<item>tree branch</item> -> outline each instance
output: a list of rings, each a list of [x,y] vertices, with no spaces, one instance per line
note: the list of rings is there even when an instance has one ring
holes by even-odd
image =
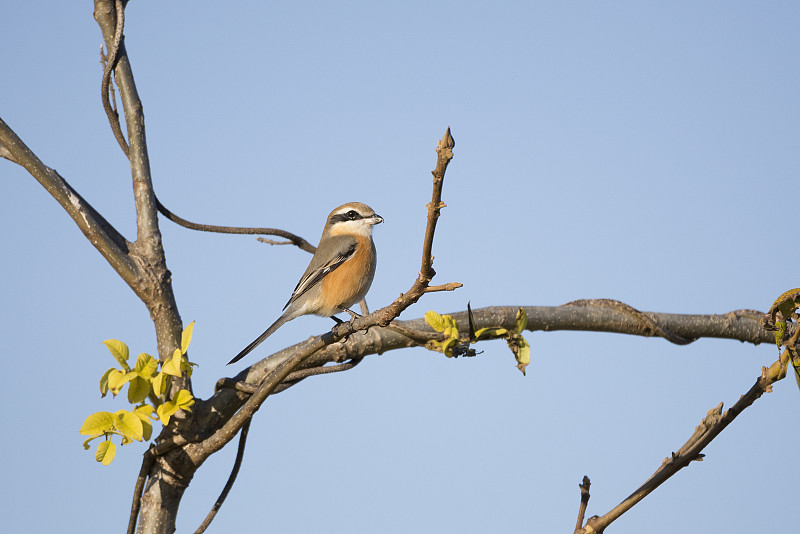
[[[137,226],[137,239],[134,246],[143,270],[148,279],[148,292],[143,299],[153,318],[156,329],[159,357],[164,360],[171,356],[173,350],[179,346],[182,324],[171,285],[171,274],[167,268],[158,219],[146,141],[143,107],[137,91],[131,66],[125,47],[121,16],[124,6],[120,0],[95,0],[94,16],[102,32],[110,56],[105,70],[107,74],[109,65],[114,66],[114,79],[118,86],[128,132],[129,149],[126,154],[129,158],[132,177]],[[191,388],[189,378],[174,380],[173,389]],[[113,129],[113,117],[109,117]],[[104,74],[104,91],[106,78]]]
[[[316,248],[303,238],[284,230],[272,228],[244,227],[237,227],[210,225],[191,222],[178,216],[168,209],[156,198],[157,209],[169,220],[179,225],[189,229],[215,233],[238,234],[273,235],[285,238],[292,244],[307,252],[314,253]]]
[[[113,87],[111,84],[111,75],[119,57],[119,49],[123,38],[124,18],[124,8],[122,0],[115,0],[115,12],[116,22],[113,41],[108,53],[103,59],[104,64],[104,68],[101,85],[101,97],[102,103],[114,135],[124,154],[130,159],[130,150],[122,132],[118,114],[116,110],[116,106],[112,106],[109,95],[109,93],[113,93]]]
[[[584,476],[582,482],[579,486],[581,491],[581,497],[577,521],[577,525],[575,530],[576,534],[582,527],[588,502],[590,498],[590,480],[588,476]]]
[[[248,421],[242,428],[240,434],[239,444],[237,449],[237,453],[233,467],[228,479],[220,495],[212,508],[209,512],[207,516],[195,532],[195,534],[203,534],[215,517],[225,500],[236,479],[241,466],[246,445],[247,438],[251,421]]]
[[[575,532],[582,534],[589,534],[595,532],[603,532],[605,528],[643,499],[680,470],[696,460],[701,461],[703,457],[702,450],[730,424],[735,418],[764,394],[772,391],[772,384],[786,376],[786,367],[790,359],[789,351],[785,350],[779,359],[768,368],[762,366],[762,372],[752,387],[729,409],[723,414],[721,401],[716,407],[711,409],[696,428],[693,434],[686,443],[664,460],[661,465],[651,477],[628,497],[602,517],[595,516],[589,519],[584,527]]]
[[[104,218],[87,202],[53,169],[44,164],[2,119],[0,119],[0,143],[4,153],[9,154],[5,158],[18,164],[28,171],[62,207],[73,220],[84,235],[140,298],[145,294],[141,271],[131,255],[131,244]]]
[[[762,329],[759,324],[761,312],[749,310],[739,310],[717,315],[698,315],[639,312],[657,322],[664,335],[659,335],[625,312],[609,310],[604,304],[574,306],[569,304],[555,307],[539,306],[524,306],[528,320],[527,330],[532,332],[561,330],[606,332],[668,339],[677,335],[692,339],[709,338],[731,339],[754,344],[774,343],[774,335]],[[404,321],[395,320],[385,327],[371,327],[368,332],[359,332],[349,337],[345,342],[326,347],[304,361],[298,368],[325,370],[327,364],[364,359],[368,356],[409,347],[424,346],[427,341],[444,337],[429,326],[423,318]],[[271,365],[286,358],[300,348],[298,344],[277,353],[245,370],[234,379],[220,379],[217,393],[226,399],[221,404],[242,402],[228,396],[219,388],[258,383],[273,367],[264,370],[262,366]],[[473,310],[475,328],[514,328],[518,306],[480,308]],[[462,337],[467,335],[467,311],[448,313],[456,320]],[[272,393],[278,393],[294,385],[296,375],[292,374]],[[216,395],[212,399],[216,410],[225,410],[217,403]],[[255,390],[251,384],[250,389],[239,389],[250,394]],[[312,373],[325,374],[330,371]]]

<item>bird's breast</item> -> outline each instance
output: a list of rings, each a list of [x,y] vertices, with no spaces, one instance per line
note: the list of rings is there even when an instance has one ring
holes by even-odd
[[[320,315],[333,315],[339,312],[338,307],[344,307],[349,308],[364,298],[370,287],[374,276],[376,264],[376,256],[374,244],[370,238],[358,236],[356,249],[351,258],[323,278],[321,282],[322,288],[323,305],[324,309],[320,311]]]

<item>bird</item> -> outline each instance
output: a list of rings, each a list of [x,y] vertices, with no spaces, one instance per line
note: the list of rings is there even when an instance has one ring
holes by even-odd
[[[368,292],[374,277],[377,261],[376,249],[372,237],[373,226],[383,222],[383,218],[367,205],[359,202],[350,202],[335,208],[328,216],[317,248],[308,266],[283,309],[282,315],[259,336],[228,363],[229,366],[243,358],[285,323],[303,315],[328,316],[338,324],[342,322],[334,314],[345,312],[357,316],[349,307],[362,300]]]

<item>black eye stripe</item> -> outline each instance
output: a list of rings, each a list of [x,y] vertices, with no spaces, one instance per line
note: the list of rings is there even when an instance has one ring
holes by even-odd
[[[350,210],[346,212],[333,215],[331,218],[331,223],[343,222],[364,219],[365,217],[354,210]]]

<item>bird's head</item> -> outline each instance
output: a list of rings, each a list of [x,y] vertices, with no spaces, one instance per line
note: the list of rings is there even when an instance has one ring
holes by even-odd
[[[349,235],[370,237],[372,232],[372,227],[377,224],[383,222],[383,218],[374,212],[374,210],[365,204],[358,202],[351,202],[342,205],[333,210],[328,217],[326,224],[324,233],[332,236],[339,235]]]

